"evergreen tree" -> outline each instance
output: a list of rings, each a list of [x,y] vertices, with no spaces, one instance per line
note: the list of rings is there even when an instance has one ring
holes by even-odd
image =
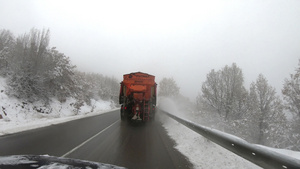
[[[78,89],[76,88],[74,72],[75,66],[72,65],[70,59],[62,53],[58,52],[55,48],[55,47],[50,50],[48,50],[47,55],[48,56],[43,59],[46,64],[44,67],[46,71],[45,70],[44,76],[46,80],[45,81],[46,91],[49,92],[49,96],[53,96],[57,97],[60,102],[65,102],[67,97],[76,96],[76,93]]]

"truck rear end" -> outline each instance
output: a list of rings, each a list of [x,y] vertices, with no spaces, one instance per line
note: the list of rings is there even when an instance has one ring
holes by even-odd
[[[121,84],[120,89],[119,102],[121,105],[121,119],[124,120],[143,121],[143,122],[154,119],[155,114],[156,102],[156,88],[157,84],[155,82],[155,76],[140,72],[131,73],[123,75],[123,81],[119,84]]]

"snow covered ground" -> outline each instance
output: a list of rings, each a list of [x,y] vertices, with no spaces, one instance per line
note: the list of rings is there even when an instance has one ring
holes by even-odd
[[[34,104],[23,102],[15,98],[12,98],[6,95],[5,91],[6,89],[6,83],[5,79],[0,77],[0,115],[2,115],[3,119],[0,119],[0,135],[10,134],[36,128],[43,127],[68,121],[90,116],[101,114],[116,108],[113,102],[100,100],[92,100],[91,106],[85,105],[81,107],[79,111],[76,111],[74,107],[75,100],[71,98],[67,99],[66,103],[61,103],[53,98],[49,106],[46,106],[41,103],[34,103]]]
[[[164,125],[164,126],[168,132],[169,136],[175,140],[177,145],[176,148],[182,153],[190,159],[191,163],[193,163],[195,167],[200,169],[205,168],[213,168],[232,169],[236,168],[237,169],[242,169],[240,168],[248,169],[252,169],[261,168],[254,164],[240,157],[203,137],[191,130],[177,122],[171,119],[169,119]]]
[[[176,148],[182,153],[189,158],[196,168],[202,169],[203,168],[211,168],[234,169],[255,169],[260,167],[229,151],[214,143],[195,132],[182,125],[176,121],[165,116],[162,120],[164,121],[164,126],[168,133],[170,137],[174,139],[176,143]],[[177,110],[178,106],[171,99],[165,98],[161,98],[159,101],[159,108],[178,116],[190,120],[192,120],[187,113],[182,113]],[[296,158],[300,160],[300,152],[292,151],[291,150],[277,149],[272,148],[259,145],[264,148],[266,148],[291,157]]]

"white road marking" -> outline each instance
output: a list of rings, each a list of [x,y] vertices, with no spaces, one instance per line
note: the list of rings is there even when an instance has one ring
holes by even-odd
[[[107,130],[107,129],[111,127],[119,121],[121,120],[118,120],[112,124],[104,129],[102,130],[98,133],[85,141],[71,150],[65,154],[60,157],[65,157],[69,155],[73,152],[80,148],[81,147],[85,144],[93,139],[99,135],[103,132]]]

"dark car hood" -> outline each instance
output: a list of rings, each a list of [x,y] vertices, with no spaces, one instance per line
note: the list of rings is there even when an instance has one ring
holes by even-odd
[[[39,155],[41,156],[33,155],[15,155],[11,156],[0,156],[0,168],[3,169],[11,169],[9,168],[16,169],[36,168],[47,169],[58,169],[56,168],[69,169],[77,168],[84,169],[112,169],[110,168],[117,169],[124,169],[124,167],[115,166],[115,165],[99,163],[81,160],[57,157],[45,155]]]

